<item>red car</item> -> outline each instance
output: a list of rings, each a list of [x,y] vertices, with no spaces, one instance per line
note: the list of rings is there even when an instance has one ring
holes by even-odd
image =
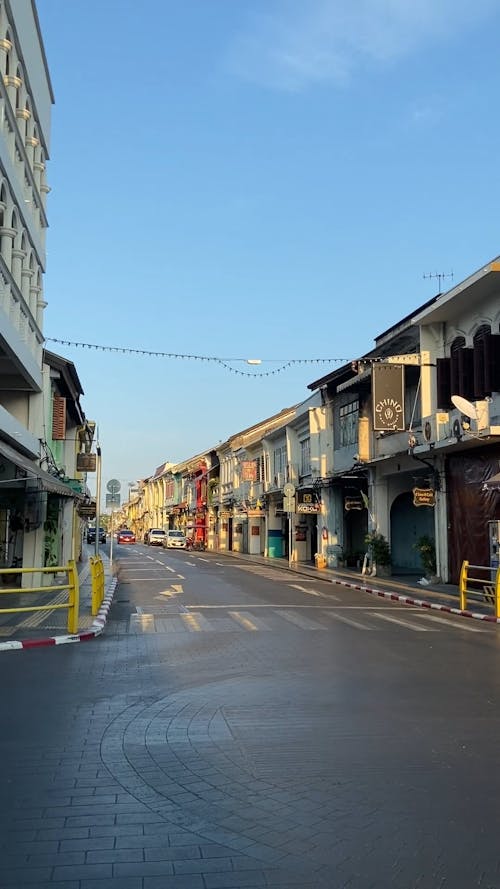
[[[118,532],[117,539],[117,544],[136,544],[136,539],[135,534],[131,531],[127,529],[123,529]]]

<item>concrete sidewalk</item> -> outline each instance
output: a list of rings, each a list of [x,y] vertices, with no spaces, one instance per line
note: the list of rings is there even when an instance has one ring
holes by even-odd
[[[85,551],[83,560],[77,563],[80,592],[78,630],[76,634],[67,634],[67,609],[9,614],[0,614],[0,651],[71,642],[85,641],[99,635],[103,630],[116,584],[116,579],[113,575],[110,560],[102,548],[99,553],[103,561],[105,586],[104,600],[98,614],[94,617],[91,612],[91,582],[89,557],[92,553]],[[5,601],[0,601],[0,607],[18,607],[20,603],[13,594],[8,596],[10,604]],[[52,601],[67,601],[67,594],[64,590],[59,594],[54,590]],[[43,593],[38,600],[32,598],[29,602],[22,602],[22,605],[44,604]]]

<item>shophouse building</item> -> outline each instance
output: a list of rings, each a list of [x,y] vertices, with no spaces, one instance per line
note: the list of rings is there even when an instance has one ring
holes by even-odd
[[[490,541],[500,515],[498,490],[486,483],[499,470],[500,450],[499,361],[498,336],[500,329],[500,264],[496,259],[445,294],[439,294],[376,338],[374,350],[308,386],[320,391],[331,420],[333,455],[332,468],[320,483],[328,517],[334,526],[347,564],[358,564],[366,549],[365,533],[375,529],[389,540],[393,574],[414,574],[422,570],[418,541],[430,537],[436,550],[436,572],[443,580],[456,583],[463,558],[480,565],[490,565]],[[470,403],[469,418],[457,405],[457,396]]]

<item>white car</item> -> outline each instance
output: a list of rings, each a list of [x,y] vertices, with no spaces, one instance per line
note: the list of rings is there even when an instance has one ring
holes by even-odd
[[[158,529],[154,528],[149,530],[147,537],[147,541],[148,545],[152,546],[156,545],[161,546],[163,545],[165,539],[166,533],[163,529]]]
[[[163,544],[165,548],[186,548],[187,539],[185,535],[182,531],[178,530],[168,530],[165,535],[165,538]]]

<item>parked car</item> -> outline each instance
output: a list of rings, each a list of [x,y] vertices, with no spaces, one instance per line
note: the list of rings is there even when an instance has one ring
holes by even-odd
[[[186,548],[186,537],[184,533],[179,530],[168,530],[165,535],[163,545],[166,548]]]
[[[166,535],[166,533],[163,529],[153,528],[149,530],[147,537],[147,542],[149,546],[155,545],[162,546]]]
[[[117,544],[136,544],[136,539],[135,534],[131,531],[127,529],[122,529],[118,532],[117,539]]]
[[[86,537],[87,543],[94,543],[96,536],[96,527],[90,527],[87,529],[87,533]],[[99,543],[106,543],[106,530],[102,526],[99,530]]]

